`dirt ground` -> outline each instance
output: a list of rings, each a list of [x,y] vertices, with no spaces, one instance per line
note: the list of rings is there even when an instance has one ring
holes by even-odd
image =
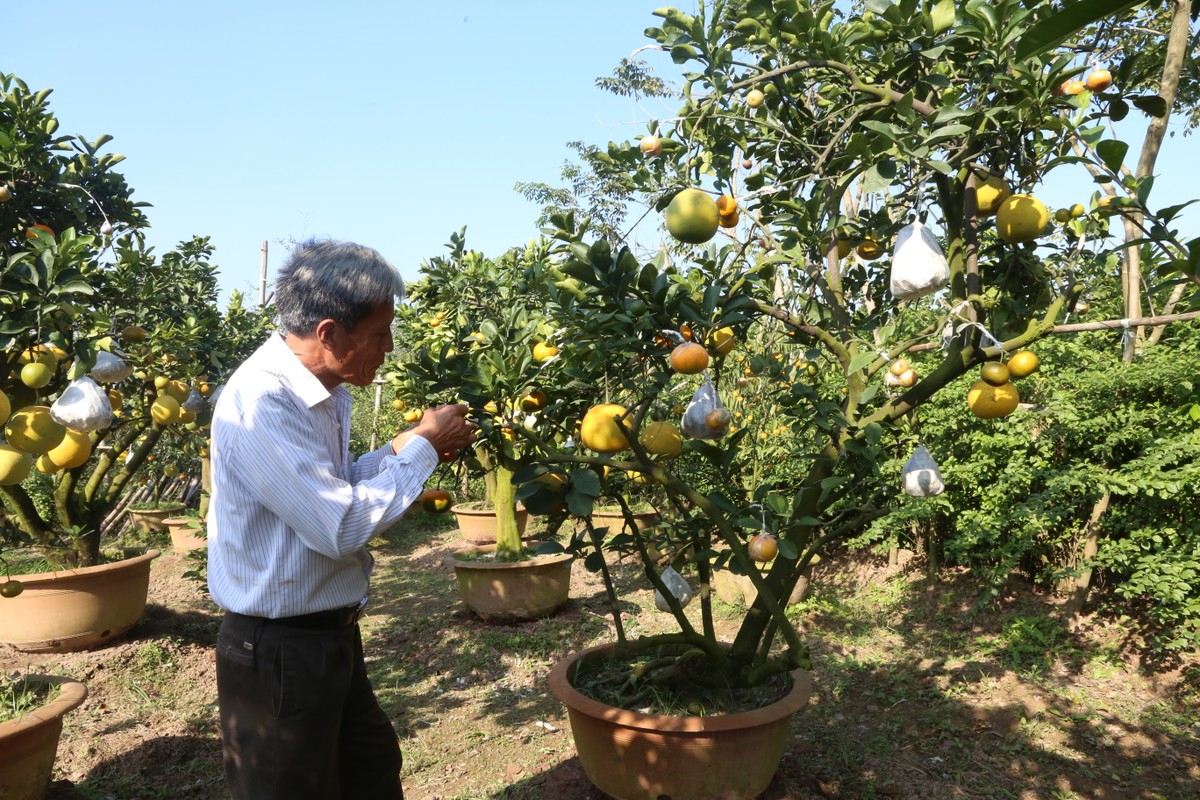
[[[764,800],[835,798],[926,800],[967,797],[1063,800],[1074,798],[1193,800],[1200,796],[1200,704],[1194,660],[1149,669],[1117,629],[1096,623],[1072,633],[1043,622],[1057,611],[1053,601],[1017,587],[1000,605],[972,614],[975,586],[959,574],[929,586],[916,568],[888,568],[882,559],[830,560],[814,578],[814,597],[798,611],[800,626],[813,646],[815,692],[808,709],[794,718],[790,746]],[[375,688],[402,737],[408,800],[601,800],[576,759],[565,710],[546,689],[547,670],[565,652],[612,639],[600,579],[576,564],[570,603],[551,619],[517,625],[484,624],[462,607],[446,557],[461,544],[452,526],[433,527],[424,519],[379,543],[375,597],[363,625]],[[72,675],[88,683],[89,699],[66,719],[50,799],[227,798],[221,775],[213,654],[219,614],[196,582],[183,576],[189,561],[166,548],[153,565],[146,616],[124,640],[90,652],[44,656],[0,649],[0,670]],[[625,624],[630,636],[664,629],[670,619],[654,610],[651,594],[632,565],[612,564],[627,593]],[[718,625],[731,630],[739,610],[718,602]]]

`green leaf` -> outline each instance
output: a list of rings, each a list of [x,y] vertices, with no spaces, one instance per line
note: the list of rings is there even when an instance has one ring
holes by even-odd
[[[1115,122],[1123,120],[1129,114],[1129,105],[1123,99],[1115,98],[1109,102],[1108,112],[1110,119]]]
[[[1128,144],[1118,140],[1104,140],[1096,145],[1096,151],[1107,169],[1114,174],[1118,174],[1128,150]]]
[[[847,368],[847,374],[850,375],[866,367],[875,360],[876,354],[870,351],[866,351],[860,353],[853,358]]]
[[[953,26],[956,15],[955,0],[939,0],[932,10],[931,15],[934,33],[937,34]]]
[[[1032,26],[1020,40],[1017,46],[1015,57],[1017,61],[1022,61],[1055,48],[1067,39],[1100,20],[1118,15],[1141,4],[1146,0],[1076,0]]]
[[[1131,103],[1146,114],[1158,118],[1166,117],[1167,112],[1167,106],[1165,98],[1158,95],[1146,95],[1132,98]]]
[[[600,496],[601,486],[600,476],[594,471],[590,469],[579,469],[573,471],[570,476],[570,481],[572,489],[593,498]]]

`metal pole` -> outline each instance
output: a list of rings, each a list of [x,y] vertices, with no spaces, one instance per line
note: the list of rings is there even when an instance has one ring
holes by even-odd
[[[266,305],[267,269],[268,271],[268,242],[264,240],[261,246],[260,283],[260,305]]]

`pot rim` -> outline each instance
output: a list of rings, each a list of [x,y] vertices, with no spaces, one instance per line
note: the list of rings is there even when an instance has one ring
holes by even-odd
[[[52,721],[75,709],[86,699],[88,692],[86,685],[81,681],[71,677],[34,674],[23,676],[27,680],[33,680],[59,686],[61,691],[54,700],[27,713],[18,718],[0,723],[0,737],[10,736]]]
[[[812,691],[812,676],[810,670],[798,669],[792,671],[793,685],[789,693],[779,700],[761,708],[750,711],[704,717],[654,715],[613,707],[585,696],[571,685],[568,675],[570,668],[582,658],[612,649],[616,643],[609,642],[571,653],[557,662],[548,676],[551,692],[571,710],[619,725],[640,730],[674,733],[695,733],[730,730],[766,725],[787,717],[807,705]]]
[[[91,566],[40,573],[13,576],[23,584],[25,589],[38,588],[33,584],[42,583],[49,583],[60,578],[79,575],[92,575],[109,571],[115,571],[131,567],[142,562],[150,562],[161,554],[160,550],[152,548],[134,557],[108,563]]]
[[[534,566],[550,566],[574,559],[574,555],[570,553],[559,553],[528,558],[513,562],[494,562],[467,560],[459,560],[453,555],[446,557],[445,562],[457,569],[496,570],[506,570],[519,569]],[[463,548],[459,553],[467,552],[467,548]]]
[[[452,505],[449,510],[451,513],[467,515],[467,516],[492,515],[496,514],[494,506],[490,506],[475,508],[468,508],[468,506],[482,502],[483,501],[468,501],[466,502]],[[520,514],[527,511],[526,507],[522,504],[518,503],[515,508],[516,513]]]

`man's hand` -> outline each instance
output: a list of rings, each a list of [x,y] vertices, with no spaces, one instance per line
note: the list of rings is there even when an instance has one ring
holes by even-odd
[[[462,404],[440,406],[425,411],[419,423],[415,426],[399,433],[392,441],[393,452],[399,453],[412,436],[419,435],[429,441],[439,454],[455,453],[473,442],[478,434],[478,425],[465,418],[470,406]]]

